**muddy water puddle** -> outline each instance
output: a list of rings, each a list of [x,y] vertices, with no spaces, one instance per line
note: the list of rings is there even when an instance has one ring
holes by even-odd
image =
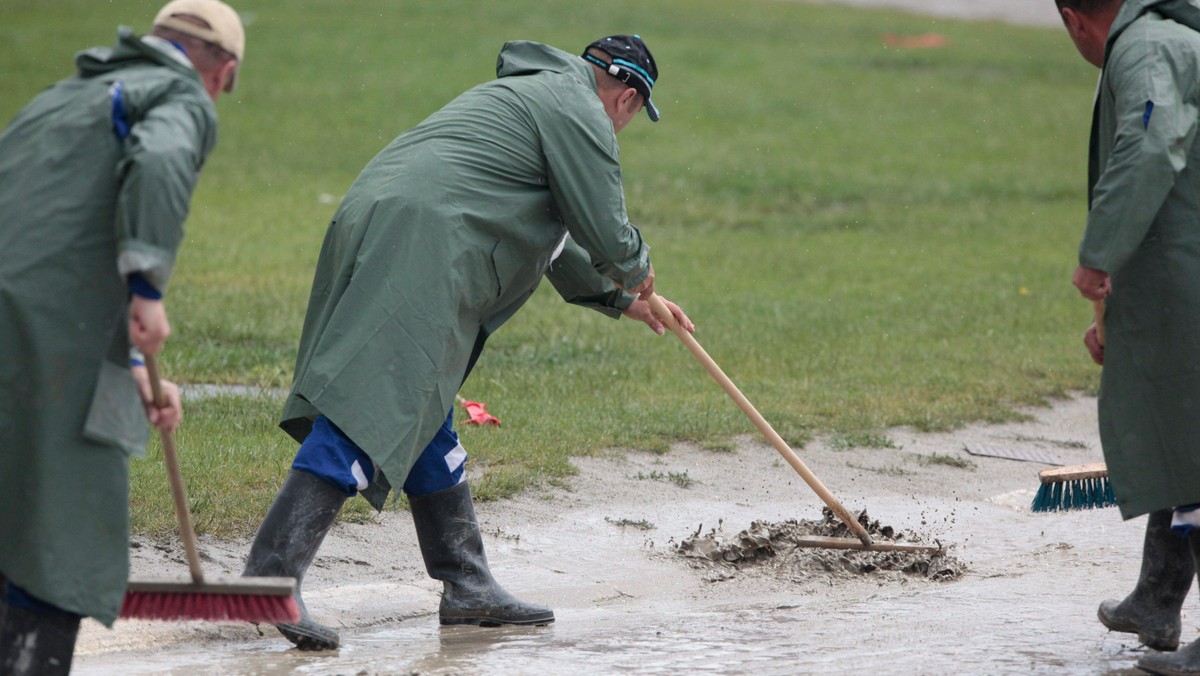
[[[499,572],[509,588],[556,608],[557,621],[548,627],[487,629],[437,626],[434,604],[396,589],[397,603],[424,608],[429,614],[371,627],[342,629],[343,648],[327,654],[294,651],[268,627],[262,637],[198,635],[197,641],[175,640],[143,650],[89,654],[77,660],[77,674],[439,674],[707,673],[762,674],[883,672],[902,674],[1017,673],[1095,674],[1131,672],[1142,651],[1131,636],[1106,632],[1094,618],[1099,600],[1123,595],[1136,579],[1143,519],[1122,523],[1112,510],[1037,516],[1010,506],[982,504],[966,509],[951,503],[876,500],[876,510],[898,523],[943,523],[935,538],[950,545],[949,557],[963,566],[960,575],[940,580],[879,566],[873,570],[823,570],[818,566],[742,567],[731,575],[708,575],[669,546],[649,550],[641,537],[604,526],[610,511],[575,514],[578,526],[616,534],[582,544],[575,532],[532,533],[511,550],[497,542],[496,560],[513,561],[522,547],[538,555]],[[695,522],[663,513],[657,520],[661,534],[675,533],[677,543],[697,534]],[[753,531],[754,519],[741,512],[723,520],[730,532]],[[1185,606],[1185,641],[1195,636],[1197,621],[1194,595]],[[676,505],[674,514],[696,514],[692,505]],[[320,596],[309,608],[321,613]],[[760,519],[775,526],[788,520]],[[769,560],[788,561],[778,553]]]
[[[345,645],[336,653],[305,653],[282,649],[278,642],[173,649],[131,662],[128,658],[92,659],[79,673],[164,674],[387,674],[668,673],[702,672],[743,674],[848,673],[948,674],[953,673],[1043,673],[1076,674],[1123,673],[1138,656],[1124,642],[1093,631],[1090,639],[1081,641],[1077,631],[1065,630],[1062,616],[1030,610],[996,616],[989,632],[973,632],[974,618],[999,606],[1011,608],[1010,593],[1001,582],[964,595],[942,588],[930,597],[869,598],[837,609],[814,612],[798,604],[698,607],[694,604],[652,604],[638,608],[560,610],[558,623],[549,627],[488,629],[437,626],[431,618],[344,635]],[[929,603],[937,604],[938,614],[931,616]]]

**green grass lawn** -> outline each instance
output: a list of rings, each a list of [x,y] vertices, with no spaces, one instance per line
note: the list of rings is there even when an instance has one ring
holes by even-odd
[[[620,136],[629,212],[651,243],[659,293],[682,304],[699,327],[695,336],[783,436],[798,447],[815,432],[878,439],[892,425],[937,429],[1012,418],[1017,408],[1095,387],[1099,376],[1079,341],[1091,311],[1069,283],[1083,221],[1087,132],[1096,72],[1078,57],[1064,32],[788,2],[687,0],[542,3],[247,0],[236,5],[250,17],[246,60],[236,93],[220,100],[220,145],[203,173],[168,306],[176,333],[162,357],[164,373],[179,381],[288,385],[315,258],[335,203],[373,153],[467,87],[493,77],[495,56],[505,39],[533,39],[575,51],[604,34],[639,32],[653,49],[661,71],[655,94],[663,122],[636,121]],[[554,482],[571,473],[569,457],[614,448],[662,449],[682,438],[720,449],[754,428],[676,339],[562,303],[547,284],[493,340],[462,395],[487,402],[503,428],[463,429],[476,494],[488,500]],[[279,400],[222,398],[190,405],[179,441],[199,531],[228,535],[253,531],[287,468],[296,446],[274,426]],[[0,31],[0,115],[6,119],[42,87],[70,72],[70,54],[79,47],[111,43],[121,22],[144,31],[157,2],[73,0],[9,0]],[[165,530],[173,518],[156,447],[147,462],[135,463],[134,524],[143,533]],[[909,51],[885,48],[881,35],[932,32],[948,37],[945,48]],[[368,514],[359,500],[349,516]]]

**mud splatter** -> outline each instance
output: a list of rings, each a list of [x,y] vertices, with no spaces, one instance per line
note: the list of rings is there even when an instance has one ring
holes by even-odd
[[[729,537],[722,529],[722,523],[702,536],[700,528],[676,547],[678,553],[700,565],[719,567],[725,573],[712,579],[728,579],[734,571],[773,569],[782,577],[801,579],[817,574],[845,577],[869,575],[882,580],[905,581],[913,577],[937,581],[949,581],[959,579],[968,567],[945,550],[935,553],[911,552],[873,552],[803,547],[797,545],[797,539],[813,535],[856,539],[846,526],[836,519],[830,510],[824,508],[822,521],[792,519],[776,523],[753,521],[749,528]],[[864,510],[857,519],[875,540],[937,546],[941,543],[930,541],[911,531],[898,530],[872,520]]]

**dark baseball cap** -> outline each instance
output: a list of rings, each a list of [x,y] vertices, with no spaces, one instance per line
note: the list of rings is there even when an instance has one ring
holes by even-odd
[[[659,109],[651,102],[651,93],[658,75],[657,67],[654,59],[644,42],[638,35],[614,35],[592,42],[584,52],[582,57],[636,90],[643,97],[647,114],[652,121],[657,122],[660,117]],[[602,51],[610,57],[610,62],[587,52],[593,48]]]

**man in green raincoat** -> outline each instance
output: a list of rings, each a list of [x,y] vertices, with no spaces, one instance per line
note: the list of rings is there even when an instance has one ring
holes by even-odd
[[[1103,364],[1099,409],[1101,439],[1112,485],[1124,519],[1149,513],[1140,578],[1134,591],[1123,601],[1105,601],[1099,608],[1099,620],[1112,630],[1136,633],[1145,644],[1166,652],[1177,648],[1181,631],[1180,612],[1200,556],[1200,535],[1188,535],[1199,514],[1194,508],[1200,501],[1200,137],[1200,4],[1187,0],[1056,0],[1065,26],[1083,58],[1102,69],[1094,110],[1089,157],[1089,213],[1073,281],[1086,299],[1105,302],[1105,343],[1099,342],[1096,325],[1087,330],[1084,341],[1096,362]],[[1158,673],[1200,673],[1199,640],[1176,653],[1149,653],[1137,666]]]
[[[407,492],[427,572],[445,584],[439,614],[442,624],[545,624],[555,619],[550,609],[518,600],[498,585],[489,572],[465,474],[466,454],[450,425],[453,400],[488,338],[526,302],[545,275],[564,299],[616,318],[623,314],[664,332],[645,300],[654,290],[647,244],[626,215],[616,136],[644,106],[653,121],[660,116],[650,97],[659,72],[651,53],[638,35],[599,39],[578,56],[534,42],[508,42],[498,55],[497,79],[474,87],[387,146],[365,167],[335,212],[321,251],[282,425],[302,446],[253,543],[244,574],[302,578],[344,501],[359,491],[379,509],[395,481]],[[276,626],[301,649],[335,649],[339,635],[310,618],[297,590],[301,622]],[[680,309],[668,304],[682,326],[693,327]]]
[[[232,88],[244,46],[244,30],[235,11],[217,0],[176,0],[161,8],[150,36],[140,38],[123,28],[113,49],[94,48],[76,56],[77,75],[46,89],[22,109],[0,137],[0,320],[0,578],[4,591],[0,609],[0,674],[51,674],[68,672],[80,619],[89,616],[110,626],[118,615],[129,574],[129,456],[144,454],[148,420],[160,429],[174,429],[180,418],[178,389],[167,383],[168,407],[151,406],[146,369],[131,359],[131,346],[144,354],[157,354],[170,330],[163,302],[196,179],[216,140],[215,99]]]

